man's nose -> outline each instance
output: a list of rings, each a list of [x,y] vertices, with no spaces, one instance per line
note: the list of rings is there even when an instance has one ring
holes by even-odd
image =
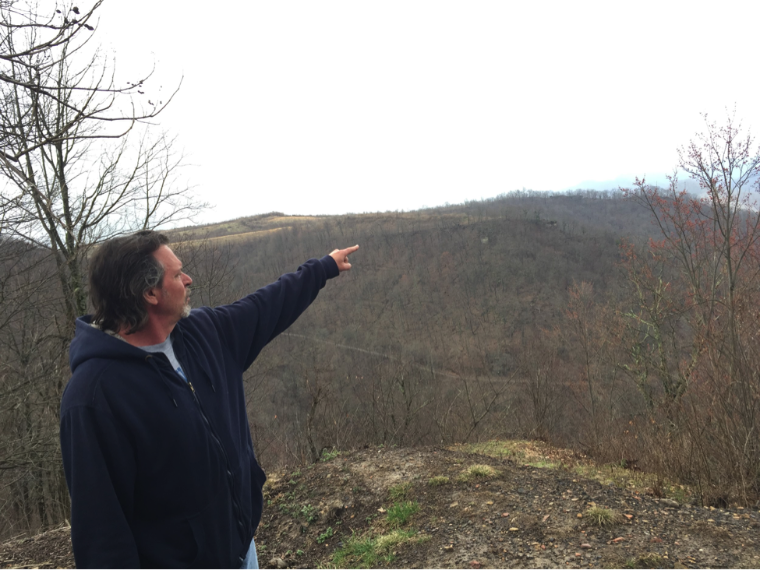
[[[187,287],[191,285],[193,281],[191,277],[189,275],[185,274],[184,273],[185,287]]]

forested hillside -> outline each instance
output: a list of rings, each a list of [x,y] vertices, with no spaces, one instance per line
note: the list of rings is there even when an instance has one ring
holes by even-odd
[[[284,335],[269,346],[249,373],[250,409],[259,455],[267,462],[314,460],[322,449],[374,443],[415,444],[456,441],[505,434],[548,435],[549,423],[562,423],[556,433],[566,441],[577,441],[577,420],[561,420],[562,415],[578,416],[578,404],[568,397],[576,383],[570,368],[574,349],[569,341],[551,340],[554,393],[537,419],[529,406],[525,375],[538,360],[527,355],[545,349],[546,335],[555,338],[566,319],[569,289],[583,282],[593,285],[595,298],[619,297],[624,279],[619,263],[621,234],[612,228],[630,228],[633,235],[643,235],[650,227],[646,212],[618,195],[592,193],[567,195],[517,193],[497,199],[417,212],[292,219],[280,216],[236,221],[237,234],[221,240],[214,226],[206,230],[215,238],[205,242],[183,230],[177,247],[194,279],[195,298],[206,304],[224,303],[269,282],[310,257],[356,243],[362,247],[353,257],[354,270],[328,285],[310,310]],[[250,228],[271,226],[276,221],[285,228],[250,234]]]

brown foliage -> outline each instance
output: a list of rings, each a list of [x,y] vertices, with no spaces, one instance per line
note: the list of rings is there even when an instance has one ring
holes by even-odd
[[[735,496],[748,503],[760,492],[760,447],[757,436],[760,425],[760,346],[757,341],[759,301],[760,217],[757,200],[760,171],[760,150],[754,148],[752,136],[742,134],[741,126],[730,115],[723,126],[706,120],[706,131],[680,150],[680,167],[699,183],[705,194],[701,199],[679,190],[675,174],[667,190],[647,186],[642,179],[629,194],[650,211],[662,234],[659,241],[652,240],[643,253],[628,245],[625,250],[629,278],[636,300],[628,316],[635,334],[629,370],[646,398],[654,437],[650,440],[658,450],[663,468],[701,487],[706,497],[715,493]]]

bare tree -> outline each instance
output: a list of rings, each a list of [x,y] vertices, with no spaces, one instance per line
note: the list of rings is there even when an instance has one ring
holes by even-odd
[[[21,157],[18,166],[6,158],[0,162],[0,172],[8,182],[0,192],[1,232],[7,236],[31,243],[50,252],[55,260],[69,324],[86,310],[86,291],[83,280],[82,266],[89,245],[116,234],[137,229],[156,227],[187,216],[198,208],[189,199],[189,187],[177,185],[182,156],[173,149],[173,140],[164,135],[152,136],[146,129],[132,130],[114,139],[112,134],[104,131],[103,124],[77,120],[81,113],[98,112],[103,104],[98,92],[103,78],[94,59],[84,71],[72,72],[69,60],[65,57],[49,71],[56,86],[55,97],[31,97],[16,85],[11,85],[11,105],[4,107],[6,117],[22,125],[19,138],[5,142],[11,154]],[[31,74],[28,69],[15,66],[13,72]],[[66,126],[66,137],[53,136]],[[78,89],[81,84],[87,87],[82,94]],[[35,119],[26,123],[28,115]]]
[[[174,147],[174,140],[163,133],[155,133],[142,120],[156,115],[166,103],[148,101],[148,111],[141,111],[133,95],[140,96],[141,82],[122,89],[115,84],[113,67],[107,57],[89,47],[92,17],[100,2],[86,13],[73,5],[58,8],[49,16],[43,16],[38,7],[13,0],[0,1],[0,101],[0,262],[6,270],[0,277],[0,443],[0,504],[4,515],[0,522],[0,534],[34,529],[42,525],[59,522],[67,516],[68,504],[58,446],[58,412],[60,399],[68,374],[67,350],[74,331],[74,320],[87,311],[86,267],[88,252],[100,241],[122,233],[163,226],[169,222],[187,218],[204,205],[192,202],[189,186],[181,178],[182,155]]]
[[[35,2],[31,0],[0,0],[0,96],[3,102],[2,109],[14,109],[11,113],[0,112],[0,161],[21,167],[19,160],[28,152],[36,150],[39,146],[77,136],[73,133],[80,123],[100,123],[116,126],[109,135],[118,138],[139,122],[155,117],[166,107],[174,94],[163,100],[153,101],[145,97],[144,85],[153,72],[119,86],[115,82],[112,68],[98,49],[86,56],[96,23],[96,13],[103,1],[96,0],[89,9],[80,9],[75,2]],[[40,102],[55,103],[65,106],[69,111],[64,120],[49,125],[45,132],[32,127],[36,121],[35,108]],[[68,74],[70,91],[82,97],[62,97],[59,71],[62,63],[71,61],[75,55],[82,62],[77,72]],[[95,69],[100,76],[96,81],[82,82],[82,77]]]

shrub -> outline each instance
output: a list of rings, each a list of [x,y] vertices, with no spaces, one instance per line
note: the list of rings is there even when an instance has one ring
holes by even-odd
[[[325,462],[330,461],[340,455],[339,451],[334,448],[331,450],[324,449],[321,454],[320,461]]]

